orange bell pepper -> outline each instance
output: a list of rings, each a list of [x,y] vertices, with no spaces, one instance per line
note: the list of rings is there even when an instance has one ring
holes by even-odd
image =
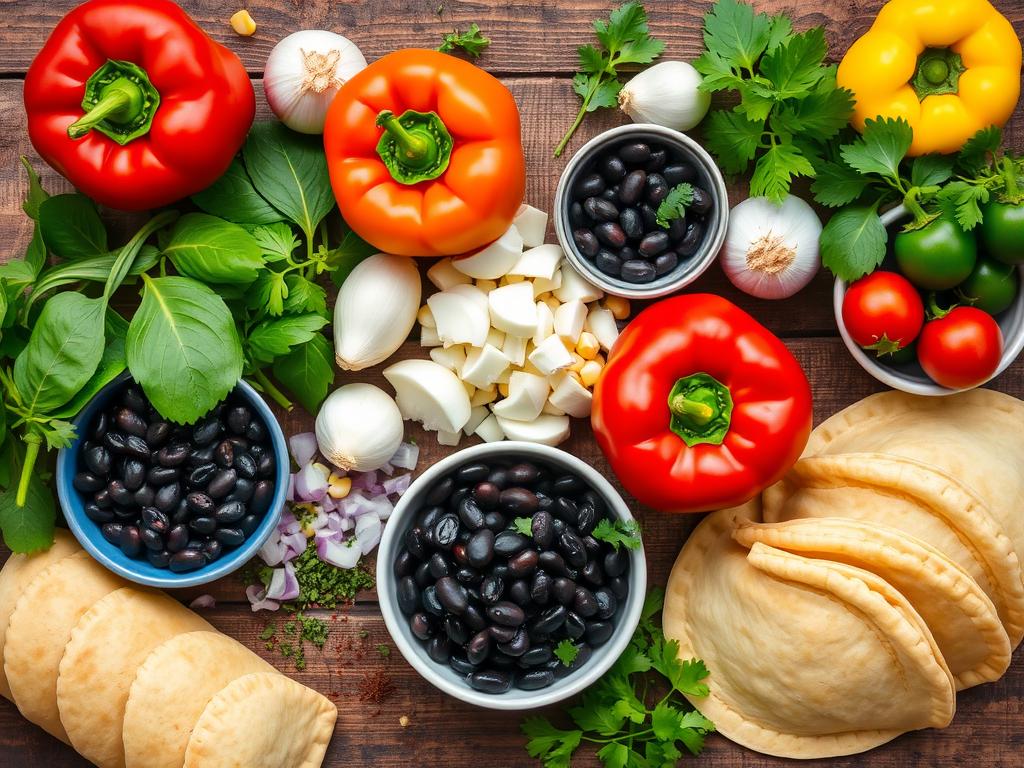
[[[466,61],[434,51],[410,49],[388,54],[358,73],[342,87],[328,111],[323,138],[333,187],[344,220],[362,238],[385,253],[409,256],[457,255],[479,249],[500,237],[508,228],[521,203],[525,188],[525,168],[518,111],[511,93],[494,77]]]

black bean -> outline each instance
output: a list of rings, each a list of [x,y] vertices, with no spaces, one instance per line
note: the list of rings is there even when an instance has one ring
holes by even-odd
[[[575,612],[570,609],[566,615],[563,627],[563,631],[566,636],[571,639],[578,639],[583,636],[586,630],[586,625],[584,619]]]
[[[577,614],[585,618],[590,618],[598,613],[599,606],[595,597],[594,593],[585,587],[577,585],[573,603],[573,611]]]
[[[234,445],[227,440],[219,442],[214,451],[214,462],[222,468],[230,468],[234,465],[235,453]]]
[[[467,497],[460,502],[458,509],[459,518],[462,522],[469,530],[474,531],[484,527],[484,514],[475,499],[471,497]]]
[[[144,546],[151,550],[161,551],[164,547],[163,537],[155,530],[148,528],[143,528],[140,533],[140,537]]]
[[[509,656],[516,658],[520,657],[530,649],[530,642],[528,634],[524,627],[519,627],[509,642],[498,644],[497,649],[501,652]]]
[[[154,466],[149,468],[146,474],[146,482],[155,486],[159,487],[178,480],[181,474],[179,468],[170,468],[159,466]]]
[[[580,575],[583,580],[594,586],[602,586],[604,583],[604,574],[597,560],[589,560],[580,570]]]
[[[655,272],[656,276],[659,277],[670,273],[676,269],[678,265],[678,255],[673,251],[667,251],[657,257],[654,264]]]
[[[160,420],[151,422],[148,427],[145,436],[146,441],[152,450],[157,450],[162,447],[166,443],[170,436],[172,431],[172,425],[165,421]]]
[[[95,522],[102,524],[112,522],[115,518],[114,513],[108,509],[103,509],[93,502],[84,505],[84,511],[87,517]]]
[[[107,509],[113,505],[113,501],[110,496],[109,491],[105,485],[104,487],[94,493],[93,498],[94,501],[97,506],[102,509]]]
[[[624,162],[639,164],[647,163],[651,157],[651,149],[648,144],[640,142],[636,142],[622,145],[618,150],[618,155]]]
[[[175,467],[179,466],[189,459],[190,450],[188,445],[183,443],[173,443],[163,447],[157,452],[156,459],[161,466],[168,467]]]
[[[459,646],[465,645],[470,636],[468,630],[462,621],[454,616],[445,616],[443,624],[445,633],[452,642]]]
[[[207,535],[212,534],[217,527],[214,517],[202,516],[192,518],[188,526],[195,532],[202,535]]]
[[[252,481],[244,478],[239,478],[236,483],[235,488],[232,493],[225,497],[225,501],[239,501],[246,504],[253,496],[255,486]]]
[[[554,516],[570,524],[575,525],[578,515],[578,509],[575,503],[570,499],[564,496],[560,496],[555,499],[551,512]]]
[[[267,452],[260,456],[257,461],[257,476],[264,479],[273,477],[276,470],[276,459],[272,453]]]
[[[133,525],[126,525],[121,528],[118,544],[124,555],[130,558],[138,557],[142,551],[143,545],[139,529]]]
[[[700,215],[705,215],[713,209],[714,204],[713,199],[707,191],[700,187],[693,187],[693,200],[690,205],[689,209]]]
[[[645,200],[651,206],[656,208],[667,197],[669,190],[668,184],[662,175],[655,173],[648,175],[645,185]]]
[[[154,567],[163,568],[167,568],[169,565],[171,554],[168,550],[164,549],[158,550],[153,550],[147,549],[146,554],[148,560]]]
[[[138,489],[145,483],[147,473],[145,464],[137,459],[127,459],[124,463],[123,469],[121,473],[124,484],[128,489],[133,491]]]
[[[120,408],[115,412],[114,421],[117,426],[122,432],[140,437],[145,438],[147,434],[148,426],[143,418],[133,410],[126,408]]]
[[[682,240],[685,235],[687,227],[687,219],[684,215],[670,220],[667,232],[671,241],[678,242]]]
[[[186,497],[186,502],[189,508],[194,514],[204,516],[209,516],[214,514],[215,506],[215,502],[209,495],[199,492],[191,492]]]
[[[605,187],[604,181],[600,175],[596,173],[591,173],[580,180],[575,187],[575,196],[580,199],[586,198],[599,195],[604,191]]]
[[[431,537],[435,545],[441,548],[448,549],[456,542],[459,531],[459,520],[455,515],[449,514],[445,514],[438,519],[431,530]],[[422,557],[426,557],[425,553]]]
[[[628,581],[625,577],[622,576],[613,578],[608,581],[608,587],[619,600],[625,599],[628,594]]]
[[[521,607],[509,601],[502,601],[487,608],[486,612],[491,621],[499,625],[516,627],[521,625],[526,619],[525,613]]]
[[[529,607],[531,600],[530,587],[527,581],[520,579],[512,583],[508,591],[508,598],[513,602],[525,609]]]
[[[440,617],[444,615],[444,607],[441,603],[435,586],[431,585],[424,589],[420,597],[423,608],[433,615]]]
[[[202,421],[195,426],[192,432],[192,439],[196,446],[204,446],[208,445],[217,439],[224,432],[224,426],[215,418],[211,417]]]
[[[235,523],[245,517],[246,511],[245,507],[241,502],[235,501],[225,503],[218,507],[214,515],[215,518],[220,525]]]
[[[544,571],[536,571],[533,577],[530,588],[530,595],[533,602],[539,606],[545,606],[550,602],[553,582],[553,578]]]
[[[491,470],[487,464],[481,463],[476,463],[463,466],[456,473],[455,477],[457,482],[463,486],[473,486],[486,480]]]
[[[668,233],[663,230],[659,231],[648,233],[641,242],[638,249],[641,256],[648,258],[654,257],[668,248],[670,244],[670,239]]]
[[[483,578],[482,574],[473,568],[463,567],[455,571],[455,578],[461,583],[468,586],[479,587]]]
[[[473,631],[478,631],[484,629],[487,625],[487,621],[480,608],[470,603],[462,617],[463,622]]]
[[[500,601],[504,593],[505,585],[503,580],[491,574],[492,575],[485,576],[480,586],[480,593],[481,601],[487,604],[495,604]]]
[[[426,648],[428,656],[437,663],[442,664],[447,664],[451,654],[451,642],[446,636],[438,635],[428,641]]]
[[[248,408],[241,406],[237,406],[228,410],[225,421],[229,429],[236,435],[242,435],[245,431],[251,419],[251,413]]]
[[[573,231],[573,241],[581,253],[588,258],[594,258],[599,250],[600,244],[594,232],[588,229],[579,228]]]
[[[614,222],[618,220],[619,216],[619,210],[614,203],[606,199],[598,197],[590,197],[584,203],[584,209],[589,216],[596,221]]]
[[[634,259],[623,263],[621,275],[623,280],[632,283],[647,283],[653,281],[657,275],[655,267],[647,261],[638,259]]]
[[[126,435],[124,443],[124,448],[123,453],[128,456],[143,461],[149,461],[151,457],[151,452],[144,438],[134,435]]]
[[[172,527],[168,533],[167,540],[167,548],[171,553],[175,553],[184,549],[188,543],[189,537],[189,532],[187,526],[183,524],[179,524]]]
[[[552,550],[545,550],[539,554],[538,563],[539,567],[551,574],[562,576],[567,575],[567,568],[564,558],[558,553]]]
[[[574,600],[576,584],[571,579],[560,577],[555,579],[552,584],[551,590],[553,598],[561,605],[567,605]]]
[[[187,460],[187,466],[192,468],[213,462],[214,445],[210,445],[202,448],[198,448],[190,451]]]
[[[450,569],[448,562],[441,553],[434,553],[427,562],[429,572],[432,577],[436,579],[449,575]]]
[[[612,248],[621,248],[626,244],[627,238],[623,230],[616,221],[605,221],[595,226],[593,231],[598,240],[605,245]]]
[[[586,628],[585,635],[587,642],[594,646],[602,645],[611,637],[614,631],[614,623],[607,621],[593,621],[587,623]]]
[[[527,549],[520,552],[509,560],[508,567],[513,576],[518,577],[528,576],[533,573],[537,566],[539,558],[537,550],[531,549]]]
[[[164,486],[156,492],[153,504],[157,508],[165,512],[171,512],[177,505],[181,497],[181,488],[179,484],[175,482]]]
[[[438,599],[443,607],[451,613],[461,615],[468,605],[469,597],[466,588],[451,576],[445,576],[437,580],[435,587]]]
[[[512,530],[508,530],[498,533],[494,540],[494,552],[499,556],[508,558],[511,557],[528,546],[529,542],[526,537]]]
[[[498,506],[500,495],[500,489],[492,483],[484,481],[477,484],[473,490],[473,498],[482,509],[491,510]]]
[[[235,469],[220,469],[209,482],[207,486],[207,494],[215,499],[222,498],[233,491],[238,477],[237,473]]]
[[[568,614],[567,609],[561,605],[556,605],[542,611],[533,621],[531,625],[531,631],[538,633],[551,634],[560,628],[564,623]]]
[[[497,533],[506,528],[508,520],[501,512],[492,511],[487,513],[485,516],[484,521],[485,526],[497,534]]]
[[[467,658],[463,655],[458,653],[453,653],[449,660],[449,667],[457,674],[463,676],[467,676],[476,671],[476,665],[471,664]]]
[[[645,166],[645,168],[649,173],[661,171],[665,166],[668,156],[667,152],[664,148],[652,149],[650,158]]]
[[[205,565],[207,561],[203,553],[197,549],[185,549],[172,555],[169,562],[169,567],[172,572],[185,572],[195,570]]]
[[[500,643],[505,643],[510,642],[517,632],[518,627],[504,626],[496,624],[492,624],[487,630],[495,642]]]
[[[396,595],[398,604],[400,609],[404,614],[409,615],[415,612],[419,604],[420,595],[416,583],[410,575],[399,579],[396,589]]]
[[[437,506],[443,504],[451,494],[454,488],[454,480],[450,477],[446,477],[432,487],[425,497],[425,506]]]
[[[581,203],[577,201],[571,204],[569,211],[569,215],[570,223],[573,229],[584,229],[592,225],[593,223],[585,213]]]
[[[497,670],[483,670],[469,675],[468,680],[470,686],[476,690],[486,693],[495,694],[499,694],[507,692],[511,686],[511,676],[507,673]]]
[[[124,454],[126,451],[126,436],[118,432],[107,432],[102,435],[101,440],[105,447],[115,454]]]
[[[490,569],[491,575],[501,579],[507,583],[513,579],[507,565],[499,564],[497,565],[492,565]]]
[[[553,651],[550,644],[539,644],[532,643],[530,649],[519,658],[519,666],[526,668],[543,665],[553,657]]]
[[[106,448],[101,445],[93,445],[83,452],[83,460],[86,466],[91,473],[98,476],[103,476],[110,472],[112,461],[110,453]]]
[[[94,440],[102,440],[107,432],[108,430],[108,421],[106,413],[101,413],[95,422],[92,431],[89,436]]]
[[[553,518],[550,512],[546,511],[539,511],[533,517],[531,523],[531,531],[534,541],[540,548],[545,549],[551,546],[554,538]]]
[[[414,572],[414,578],[417,584],[421,589],[435,582],[436,579],[430,574],[429,563],[427,561],[419,563]]]
[[[125,487],[124,483],[120,480],[113,480],[108,483],[107,488],[110,497],[114,503],[123,506],[127,506],[134,503],[134,496],[132,492]]]
[[[502,490],[506,489],[509,485],[508,471],[502,467],[498,467],[491,470],[487,477],[487,481],[492,483]]]
[[[691,164],[687,162],[675,163],[666,166],[662,172],[667,183],[673,187],[684,182],[691,183],[697,180],[697,173],[695,167]]]
[[[466,544],[466,552],[469,564],[475,568],[482,568],[492,561],[496,550],[496,538],[494,532],[486,527],[473,534]]]
[[[638,210],[634,208],[624,208],[619,215],[619,222],[621,227],[627,238],[634,240],[642,238],[644,230],[643,218]]]
[[[140,412],[146,412],[149,406],[149,404],[140,389],[134,385],[130,385],[125,388],[121,396],[121,400],[122,404],[133,410]]]
[[[101,526],[101,534],[106,541],[116,546],[119,544],[121,532],[124,527],[121,523],[107,523]]]
[[[459,542],[452,546],[451,551],[453,558],[458,565],[465,566],[469,566],[469,561],[466,551],[465,543]]]
[[[168,515],[164,512],[154,507],[146,507],[141,510],[140,520],[143,526],[154,530],[161,534],[168,532],[170,525],[170,521]]]
[[[264,514],[269,508],[274,496],[274,485],[271,481],[262,480],[256,483],[251,503],[249,504],[250,511],[256,514]]]
[[[608,154],[600,161],[600,173],[607,183],[612,184],[620,181],[625,175],[627,170],[622,160],[613,154]]]
[[[426,613],[420,612],[414,614],[410,620],[410,628],[415,637],[421,640],[427,640],[435,633],[435,627],[433,618]]]
[[[531,670],[518,673],[515,678],[515,686],[520,689],[530,691],[543,689],[553,684],[555,680],[554,672],[546,669],[533,669]]]
[[[248,453],[235,454],[234,463],[234,467],[240,477],[249,480],[255,480],[259,470],[256,462]],[[268,459],[268,455],[265,455],[262,460]]]
[[[254,515],[245,515],[238,523],[238,527],[247,538],[253,535],[259,526],[260,520]]]
[[[622,259],[607,249],[601,249],[595,258],[595,265],[600,271],[613,277],[617,277],[621,274],[622,266]]]
[[[134,506],[127,506],[115,505],[112,510],[116,518],[120,521],[134,522],[138,517],[138,508]]]
[[[453,492],[449,497],[447,507],[453,511],[457,512],[459,506],[463,500],[471,495],[472,491],[471,487],[460,487]]]
[[[688,223],[686,233],[676,249],[680,256],[686,257],[694,255],[700,247],[704,234],[703,225],[699,222],[696,221]]]
[[[552,492],[557,495],[566,496],[576,495],[584,490],[586,486],[580,478],[574,475],[561,475],[553,481]]]
[[[433,506],[425,508],[421,511],[417,522],[417,525],[425,530],[433,527],[441,516],[445,514],[445,507],[437,506]]]
[[[92,493],[98,491],[106,485],[106,481],[102,477],[89,472],[78,472],[73,479],[73,485],[75,489],[83,493]]]
[[[490,632],[486,629],[478,632],[470,638],[465,647],[466,657],[469,663],[475,666],[482,664],[486,659],[490,653],[492,640]]]
[[[609,619],[616,613],[618,606],[618,600],[609,588],[602,587],[594,591],[594,597],[598,606],[598,610],[597,614],[599,619]]]

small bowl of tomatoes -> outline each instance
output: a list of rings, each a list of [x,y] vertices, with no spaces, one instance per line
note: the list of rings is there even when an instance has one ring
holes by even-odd
[[[853,358],[873,377],[892,388],[918,395],[942,396],[983,385],[1004,371],[1024,349],[1024,293],[1020,290],[1024,266],[1024,252],[1012,264],[991,256],[996,251],[1007,260],[1006,249],[989,247],[980,231],[964,232],[954,220],[942,220],[920,231],[893,238],[886,260],[877,270],[849,284],[839,278],[834,283],[833,302],[838,329]],[[911,214],[901,206],[881,214],[882,224],[892,231]]]

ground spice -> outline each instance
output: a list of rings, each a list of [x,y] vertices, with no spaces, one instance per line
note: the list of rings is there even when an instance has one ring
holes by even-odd
[[[379,704],[386,700],[396,691],[396,687],[390,675],[382,671],[375,671],[364,674],[358,688],[359,700],[364,703]]]

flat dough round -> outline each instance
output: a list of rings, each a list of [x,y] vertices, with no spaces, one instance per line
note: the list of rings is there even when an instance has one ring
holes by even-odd
[[[319,768],[334,730],[337,713],[335,705],[322,695],[280,674],[257,673],[241,677],[230,683],[210,700],[195,726],[186,752],[184,768]]]
[[[995,606],[1013,647],[1024,637],[1024,584],[1013,544],[982,500],[954,478],[934,466],[890,455],[869,453],[815,456],[799,460],[781,482],[766,490],[763,496],[763,520],[768,523],[799,518],[848,518],[890,525],[934,547],[962,568],[976,581]]]
[[[756,542],[749,551],[732,538],[738,523],[736,510],[723,510],[707,517],[689,537],[669,577],[663,619],[665,635],[680,642],[680,658],[703,658],[710,671],[708,697],[688,697],[728,739],[760,752],[783,757],[808,759],[854,754],[878,746],[909,730],[949,725],[955,709],[954,682],[925,623],[897,591],[876,575],[844,564],[805,558]],[[740,517],[751,518],[750,509],[740,511]]]
[[[70,532],[64,529],[56,529],[54,544],[44,552],[29,555],[21,554],[12,554],[0,570],[0,661],[3,657],[6,632],[11,614],[20,595],[37,574],[62,558],[81,550],[80,545]],[[0,664],[0,695],[10,700],[12,696],[2,664]]]
[[[197,631],[178,635],[164,642],[153,650],[139,669],[130,689],[125,711],[123,739],[127,768],[181,768],[192,731],[211,698],[238,677],[253,673],[278,674],[273,667],[239,642],[218,632]]]
[[[945,397],[923,397],[892,391],[872,395],[834,415],[813,431],[804,455],[838,454],[856,452],[876,452],[906,457],[938,467],[971,489],[982,499],[1013,544],[1019,563],[1024,564],[1024,403],[1015,397],[988,389],[977,389]]]
[[[212,628],[205,620],[165,595],[129,587],[112,592],[92,606],[82,617],[73,630],[61,662],[57,684],[57,698],[61,719],[73,748],[101,768],[125,768],[122,732],[126,703],[130,687],[140,666],[155,647],[173,636],[187,632]]]
[[[936,549],[902,531],[882,524],[837,518],[820,518],[765,524],[741,523],[733,536],[742,546],[750,547],[757,542],[806,557],[840,562],[870,571],[887,581],[907,599],[928,625],[956,682],[958,690],[999,679],[1009,666],[1011,656],[1009,640],[993,604],[969,574]]]
[[[106,595],[125,586],[126,582],[101,566],[86,551],[79,551],[58,561],[42,572],[24,590],[11,616],[4,652],[4,669],[16,704],[25,717],[62,741],[69,742],[58,712],[56,688],[60,662],[74,627],[87,610]]]

